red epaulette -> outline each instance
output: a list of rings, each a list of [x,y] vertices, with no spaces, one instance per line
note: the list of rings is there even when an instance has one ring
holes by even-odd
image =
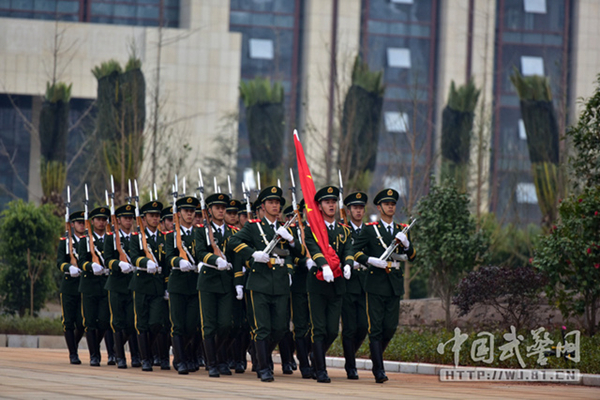
[[[249,222],[254,223],[259,223],[262,221],[259,219],[252,219],[254,220],[250,220]]]
[[[405,228],[409,225],[402,223],[398,224],[399,226],[400,227]]]
[[[140,233],[136,232],[132,232],[132,235],[137,235]]]
[[[201,228],[205,227],[204,226],[203,224],[196,224],[196,227]]]
[[[165,235],[169,232],[164,231],[160,231],[160,234],[161,232],[164,236]]]
[[[112,235],[115,233],[111,232],[106,232],[107,235]]]
[[[235,230],[239,230],[239,228],[235,227],[237,226],[227,225],[230,229]]]
[[[173,233],[173,230],[171,230],[167,232],[167,234],[172,233]]]
[[[340,223],[338,224],[344,227],[349,228],[349,226],[345,224]]]
[[[66,237],[61,237],[60,240],[62,241],[66,240]]]
[[[376,221],[375,222],[371,222],[365,224],[368,226],[371,226],[378,225],[378,222]]]
[[[290,226],[290,228],[295,227],[296,227],[296,226],[295,222],[294,224],[290,224],[289,228]]]

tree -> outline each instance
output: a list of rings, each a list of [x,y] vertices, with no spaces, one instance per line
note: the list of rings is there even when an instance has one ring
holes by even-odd
[[[466,192],[469,177],[468,172],[470,155],[471,137],[473,128],[474,112],[479,97],[480,91],[471,79],[467,84],[456,87],[454,81],[451,82],[450,92],[447,104],[442,113],[442,180],[453,179],[457,184],[460,191]]]
[[[414,241],[417,251],[417,258],[414,263],[429,274],[433,290],[441,299],[443,308],[445,312],[445,322],[447,329],[451,330],[451,299],[454,294],[456,286],[464,276],[480,263],[487,248],[487,238],[481,232],[477,231],[475,221],[469,211],[469,199],[467,195],[458,191],[453,180],[438,186],[432,178],[432,186],[430,192],[419,201],[416,207],[418,219],[414,234]]]
[[[552,95],[549,81],[547,77],[535,75],[531,76],[523,76],[515,67],[515,72],[510,78],[519,95],[521,112],[527,135],[527,142],[531,164],[531,168],[539,205],[543,216],[542,223],[545,227],[549,227],[556,218],[559,187],[559,143],[558,124],[552,101]]]
[[[352,72],[352,84],[345,95],[341,125],[341,135],[338,152],[338,161],[348,192],[359,190],[367,191],[370,186],[371,176],[375,169],[377,158],[377,149],[379,141],[379,131],[385,87],[382,82],[383,71],[374,72],[370,70],[368,64],[363,62],[358,55],[355,60]]]
[[[2,212],[0,222],[0,256],[2,263],[0,270],[0,293],[3,293],[3,308],[10,313],[18,313],[21,317],[28,311],[32,315],[36,312],[45,304],[48,294],[52,289],[51,269],[55,262],[57,243],[61,230],[61,221],[53,212],[53,207],[47,204],[38,207],[31,203],[26,203],[21,200],[9,202],[7,209]]]

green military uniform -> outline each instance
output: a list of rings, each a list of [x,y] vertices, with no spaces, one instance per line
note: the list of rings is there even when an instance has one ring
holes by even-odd
[[[293,259],[291,251],[299,251],[303,256],[304,250],[296,250],[282,239],[270,255],[269,263],[253,261],[248,271],[248,279],[246,283],[246,288],[249,292],[252,315],[250,321],[255,343],[260,371],[259,375],[262,381],[273,381],[273,376],[268,363],[269,355],[286,332],[287,302],[289,295],[290,276],[293,272]],[[236,263],[244,264],[253,259],[254,252],[261,252],[276,235],[277,223],[271,224],[266,217],[261,220],[251,220],[234,236],[230,240],[230,244],[237,257]],[[281,189],[273,186],[264,189],[255,203],[262,203],[267,200],[274,199],[284,203]],[[235,285],[243,285],[243,276],[235,276]],[[281,253],[281,257],[275,256],[275,252]]]
[[[200,315],[199,310],[198,293],[196,287],[198,281],[194,271],[199,261],[195,251],[196,231],[193,226],[186,229],[182,225],[180,231],[167,234],[166,241],[166,265],[171,269],[167,286],[169,294],[169,313],[172,326],[171,333],[173,349],[177,364],[177,369],[180,374],[187,374],[190,370],[194,371],[198,370],[195,365],[197,357],[193,339],[198,330]],[[180,264],[184,259],[175,245],[175,234],[181,235],[182,245],[187,250],[186,255],[190,260],[193,270],[180,270]],[[177,209],[187,208],[195,210],[199,202],[195,197],[185,197],[177,200]],[[186,345],[190,345],[186,352]]]
[[[346,283],[346,292],[343,297],[341,317],[342,319],[342,343],[345,360],[345,368],[348,379],[358,379],[358,374],[356,369],[355,354],[361,346],[366,336],[368,327],[367,321],[365,288],[367,275],[368,274],[367,267],[355,262],[350,278]],[[357,192],[349,195],[344,199],[344,204],[348,208],[353,205],[360,206],[365,206],[368,199],[367,193]],[[357,239],[361,231],[365,225],[356,226],[352,221],[348,224],[352,234],[352,244]]]
[[[80,239],[74,234],[70,237],[64,236],[59,242],[57,258],[57,267],[64,275],[60,285],[60,295],[63,331],[69,352],[70,364],[81,364],[78,355],[77,346],[83,334],[83,324],[81,312],[81,297],[79,290],[80,270],[72,276],[70,272],[72,267],[77,268],[77,250]],[[84,221],[84,211],[78,211],[70,214],[69,219],[70,222],[79,221]],[[73,251],[74,263],[71,262],[71,254],[67,252],[68,241],[71,241]]]
[[[100,237],[94,232],[90,232],[94,239],[94,249],[91,245],[89,238],[85,238],[79,242],[78,254],[80,255],[78,262],[80,268],[83,272],[80,280],[79,291],[82,297],[82,315],[88,346],[90,353],[90,365],[99,367],[101,358],[100,353],[100,343],[106,330],[109,326],[110,316],[107,293],[105,289],[106,277],[108,270],[102,264],[104,257],[104,242],[107,238],[106,234]],[[107,207],[98,207],[90,213],[89,218],[110,218],[110,213]],[[92,254],[87,249],[88,243],[90,244],[90,251],[94,251],[99,258],[101,270],[92,264]]]
[[[307,286],[311,324],[311,332],[312,350],[314,355],[317,378],[317,382],[330,382],[325,365],[325,354],[338,335],[343,295],[346,291],[346,280],[342,274],[336,277],[333,282],[317,279],[317,272],[322,271],[327,262],[311,231],[311,227],[306,228],[306,246],[316,264],[309,272],[307,280]],[[329,224],[325,222],[328,233],[329,243],[338,256],[340,263],[339,267],[341,271],[346,266],[352,268],[353,262],[350,233],[349,228],[338,223]],[[316,203],[329,199],[337,200],[340,190],[332,185],[321,189],[316,193],[315,198]]]
[[[130,252],[131,260],[137,269],[132,277],[129,287],[132,291],[135,320],[135,324],[142,360],[142,370],[152,371],[151,354],[151,348],[163,326],[167,308],[164,301],[165,291],[165,271],[164,267],[165,251],[164,235],[158,230],[151,232],[147,227],[141,233],[145,235],[147,246],[153,258],[147,258],[137,232],[130,244]],[[163,206],[161,202],[152,201],[143,205],[140,210],[140,214],[155,213],[161,213]],[[161,364],[161,369],[170,369],[166,350],[164,343],[158,347]],[[149,272],[148,266],[150,262],[151,267]]]
[[[378,383],[383,383],[387,378],[384,373],[382,355],[398,326],[400,298],[403,292],[403,274],[401,268],[401,262],[393,259],[388,261],[388,268],[384,269],[368,264],[369,257],[379,258],[388,246],[392,244],[397,233],[402,231],[406,225],[393,223],[387,227],[382,220],[367,224],[354,243],[353,249],[356,261],[368,267],[368,273],[365,286],[368,321],[368,330],[374,374]],[[385,202],[397,202],[398,192],[392,189],[386,189],[377,194],[374,200],[375,205]],[[404,254],[410,262],[417,256],[411,243],[405,250],[402,245],[398,246],[395,251],[396,257]]]
[[[210,222],[210,227],[200,225],[196,231],[196,253],[201,264],[197,284],[197,289],[199,293],[199,299],[202,339],[203,337],[207,365],[210,377],[217,377],[221,374],[232,375],[227,362],[226,351],[231,343],[230,334],[233,323],[232,314],[233,310],[234,288],[233,283],[234,273],[231,261],[235,256],[227,244],[236,231],[227,225],[217,226],[214,222]],[[206,199],[207,207],[218,205],[227,206],[230,199],[226,194],[217,193],[210,196]],[[218,251],[211,246],[208,229],[211,229]],[[216,254],[219,250],[226,258],[221,258]]]
[[[129,286],[132,271],[130,254],[129,253],[130,242],[138,239],[131,234],[127,234],[116,226],[112,227],[119,232],[109,232],[104,244],[105,261],[105,265],[109,268],[110,272],[106,282],[105,288],[108,292],[108,299],[110,314],[111,315],[110,324],[114,336],[117,361],[118,368],[127,368],[126,360],[124,350],[124,345],[130,335],[134,335],[134,322],[133,301],[131,292]],[[116,217],[134,217],[134,206],[129,204],[118,207],[115,211]],[[125,258],[122,260],[119,252],[115,246],[117,233],[119,235],[120,245],[125,254]],[[126,264],[128,268],[124,270],[121,267],[122,263]]]

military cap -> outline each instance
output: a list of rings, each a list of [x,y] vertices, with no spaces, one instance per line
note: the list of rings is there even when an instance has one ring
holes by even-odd
[[[271,186],[262,190],[259,195],[257,201],[260,204],[264,203],[267,200],[272,199],[276,199],[280,201],[282,205],[285,204],[285,199],[282,197],[283,193],[282,189],[276,186]]]
[[[201,214],[202,212],[202,208],[200,203],[198,203],[198,205],[196,207],[195,213],[197,214]]]
[[[93,209],[89,214],[89,219],[92,219],[96,217],[103,217],[108,219],[110,216],[110,209],[107,207],[103,206]]]
[[[262,204],[257,197],[257,200],[253,203],[251,203],[251,211],[256,214],[256,213],[258,209]]]
[[[344,200],[344,204],[347,208],[348,207],[352,205],[366,205],[368,198],[367,194],[363,192],[356,192],[348,195]]]
[[[246,203],[247,202],[241,202],[239,206],[238,214],[247,214]],[[250,202],[250,209],[252,210],[253,205]]]
[[[115,216],[118,217],[134,217],[135,215],[135,206],[131,204],[126,204],[119,206],[115,211]]]
[[[337,187],[333,186],[326,186],[317,191],[314,198],[315,201],[318,202],[329,199],[333,199],[337,200],[339,196],[339,190]]]
[[[160,213],[163,209],[163,205],[161,202],[155,201],[150,201],[142,206],[140,210],[141,215],[148,213]]]
[[[378,205],[383,202],[392,202],[397,203],[399,197],[399,193],[395,190],[390,188],[388,188],[378,192],[373,201],[375,205]]]
[[[305,200],[303,199],[298,203],[299,211],[303,211],[305,207]]]
[[[74,212],[69,215],[69,219],[71,222],[80,221],[84,221],[85,219],[85,215],[84,211],[78,211]]]
[[[293,206],[291,205],[290,205],[283,210],[283,214],[287,217],[288,216],[290,216],[294,214]]]
[[[182,209],[186,208],[191,209],[196,209],[200,201],[196,198],[191,196],[187,196],[182,198],[178,199],[176,203],[177,209]]]
[[[229,202],[230,198],[227,194],[220,193],[216,193],[211,195],[206,198],[206,205],[209,207],[213,205],[222,205],[227,206]]]
[[[168,206],[164,208],[163,208],[161,212],[161,221],[162,221],[166,218],[171,218],[173,217],[173,213],[172,206]]]
[[[234,212],[238,213],[241,207],[241,203],[242,204],[239,200],[234,199],[230,199],[228,204],[226,207],[226,212]]]

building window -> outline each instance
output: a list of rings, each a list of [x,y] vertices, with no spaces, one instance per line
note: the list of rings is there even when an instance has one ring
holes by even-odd
[[[524,76],[539,75],[544,77],[544,61],[542,57],[521,56],[521,71]]]
[[[412,0],[390,0],[391,3],[402,4],[414,4],[414,1]]]
[[[532,13],[546,14],[547,13],[546,4],[546,0],[524,0],[524,8],[525,12]]]
[[[406,133],[409,129],[409,118],[407,113],[395,112],[385,112],[384,117],[386,129],[389,133],[390,132]]]
[[[527,139],[527,135],[523,119],[519,119],[518,126],[519,135],[519,139],[525,140]]]
[[[518,183],[516,190],[516,199],[518,203],[527,204],[537,204],[538,200],[536,191],[534,183]]]
[[[274,57],[273,45],[273,41],[268,39],[250,39],[249,44],[250,58],[257,59],[265,59],[272,60]]]
[[[400,197],[405,197],[407,194],[407,182],[405,177],[394,177],[386,176],[384,179],[384,187],[393,189],[398,191]]]
[[[411,68],[411,58],[410,49],[404,48],[387,48],[388,67],[407,68]]]

